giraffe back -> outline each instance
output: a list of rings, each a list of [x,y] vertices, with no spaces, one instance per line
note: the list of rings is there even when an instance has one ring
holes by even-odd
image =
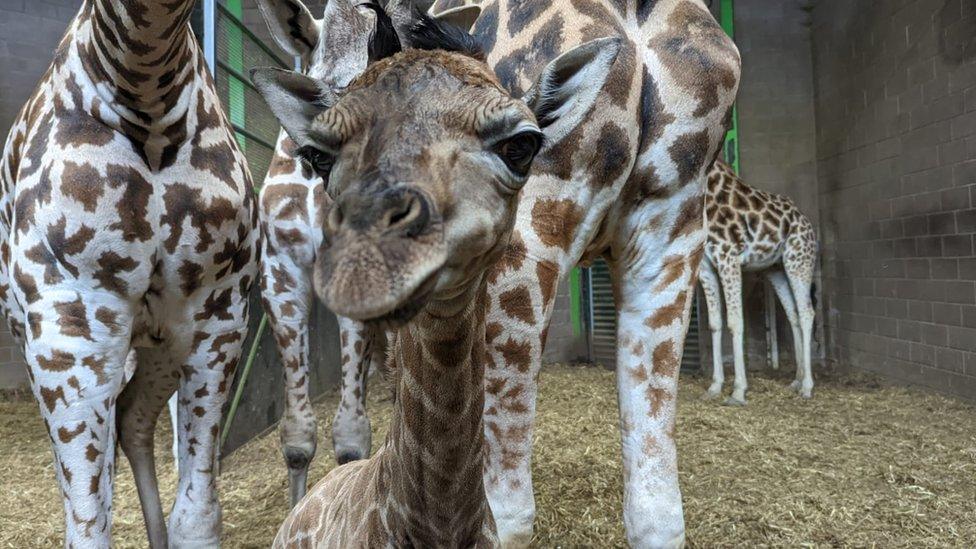
[[[816,237],[813,225],[788,197],[753,188],[743,182],[728,165],[721,161],[716,161],[708,174],[708,191],[706,197],[706,215],[709,234],[706,252],[709,256],[724,255],[739,256],[743,270],[761,270],[781,261],[788,247],[812,256],[816,253]]]

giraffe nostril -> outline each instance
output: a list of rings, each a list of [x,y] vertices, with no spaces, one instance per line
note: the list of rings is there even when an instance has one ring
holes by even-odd
[[[392,228],[408,223],[412,217],[413,217],[417,214],[419,210],[416,197],[412,197],[399,208],[391,211],[388,216],[387,227]]]
[[[338,231],[343,221],[343,214],[340,202],[335,202],[330,210],[326,219],[326,229],[334,234],[334,233]]]

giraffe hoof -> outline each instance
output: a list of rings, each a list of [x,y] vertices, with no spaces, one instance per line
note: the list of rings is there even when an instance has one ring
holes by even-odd
[[[799,380],[794,380],[788,387],[791,391],[795,392],[799,392],[801,384]]]
[[[337,454],[336,459],[338,465],[342,465],[354,461],[364,459],[364,456],[358,452],[354,451],[345,451]]]
[[[725,400],[723,404],[727,406],[746,406],[748,402],[744,399],[740,399],[731,396]]]
[[[701,395],[700,399],[703,401],[711,401],[716,399],[720,396],[720,392],[716,391],[714,392],[710,390]]]

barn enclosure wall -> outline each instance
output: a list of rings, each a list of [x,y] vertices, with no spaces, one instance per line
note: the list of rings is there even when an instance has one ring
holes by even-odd
[[[969,399],[976,399],[976,260],[972,241],[976,225],[976,2],[969,0],[821,0],[812,12],[816,98],[816,144],[822,233],[824,237],[824,271],[830,338],[829,356],[836,363],[875,372],[895,381],[915,384]]]

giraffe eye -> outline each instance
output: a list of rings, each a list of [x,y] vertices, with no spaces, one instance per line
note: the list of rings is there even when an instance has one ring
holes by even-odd
[[[527,175],[533,160],[542,145],[542,134],[536,131],[524,131],[503,141],[495,146],[495,151],[502,159],[511,171],[523,178]]]
[[[296,156],[311,167],[323,180],[327,180],[334,163],[334,159],[332,155],[319,149],[309,146],[300,147],[296,152]]]

